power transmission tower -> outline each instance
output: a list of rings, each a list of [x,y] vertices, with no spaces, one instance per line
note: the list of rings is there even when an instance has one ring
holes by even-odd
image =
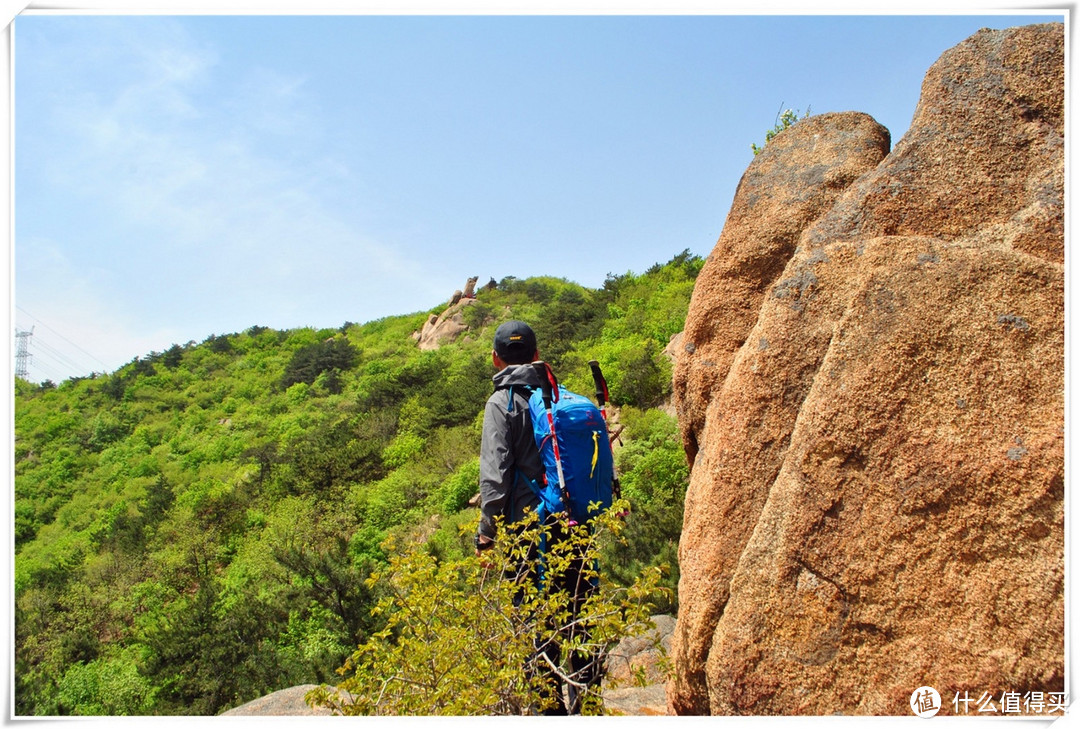
[[[15,336],[17,341],[15,359],[15,376],[26,380],[29,376],[28,367],[31,357],[29,350],[29,340],[33,333],[33,325],[29,331],[22,331],[16,330]]]

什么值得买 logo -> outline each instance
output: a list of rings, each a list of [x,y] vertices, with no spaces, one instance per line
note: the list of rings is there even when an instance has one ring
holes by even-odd
[[[940,695],[934,688],[927,686],[922,686],[917,689],[911,694],[910,701],[911,710],[914,714],[923,718],[929,718],[937,714],[941,707],[941,700]]]

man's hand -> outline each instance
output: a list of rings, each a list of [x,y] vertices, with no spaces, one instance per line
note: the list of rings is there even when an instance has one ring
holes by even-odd
[[[481,535],[477,535],[474,541],[476,548],[476,555],[481,561],[481,566],[489,570],[493,565],[490,561],[486,560],[482,557],[482,553],[491,549],[494,545],[494,540],[488,537]]]

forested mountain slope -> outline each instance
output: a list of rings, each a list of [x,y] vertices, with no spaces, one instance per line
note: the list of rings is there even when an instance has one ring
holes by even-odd
[[[15,470],[16,714],[25,715],[82,714],[212,714],[289,685],[336,681],[335,671],[360,642],[382,626],[372,612],[380,587],[364,580],[388,559],[383,542],[422,543],[435,555],[458,556],[472,549],[458,527],[477,518],[468,501],[477,491],[480,413],[491,386],[490,343],[496,324],[514,317],[534,324],[544,357],[569,388],[591,394],[587,360],[602,362],[625,429],[616,457],[634,513],[628,524],[629,545],[607,555],[609,579],[628,582],[649,564],[669,565],[669,587],[677,582],[676,552],[687,473],[674,419],[657,408],[670,395],[671,365],[662,350],[681,328],[701,260],[685,252],[645,273],[611,276],[599,290],[552,278],[504,279],[462,310],[467,328],[456,341],[422,352],[412,336],[435,310],[335,328],[281,331],[259,326],[137,358],[114,373],[42,386],[15,381]]]

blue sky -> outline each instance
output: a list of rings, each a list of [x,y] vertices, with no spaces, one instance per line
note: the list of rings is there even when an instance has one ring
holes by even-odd
[[[706,256],[718,239],[738,181],[781,110],[864,111],[891,130],[894,146],[909,126],[925,71],[942,53],[978,30],[1062,19],[1059,15],[798,16],[186,16],[23,13],[14,20],[14,327],[32,334],[31,381],[113,370],[136,356],[258,324],[275,328],[327,327],[434,308],[474,274],[482,280],[550,274],[598,287],[608,273],[639,272],[685,249]]]

